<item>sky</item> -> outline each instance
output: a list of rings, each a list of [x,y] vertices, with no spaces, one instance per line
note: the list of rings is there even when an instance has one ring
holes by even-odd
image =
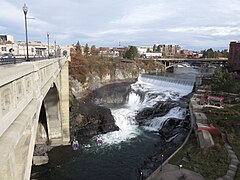
[[[25,35],[24,16],[22,8],[25,2],[28,8],[27,18],[28,28],[28,37],[29,41],[37,40],[47,44],[47,33],[49,33],[49,40],[51,45],[55,41],[62,46],[76,44],[78,40],[82,46],[88,43],[89,46],[96,45],[97,47],[104,46],[113,47],[133,45],[134,46],[152,46],[155,44],[176,44],[180,45],[182,49],[197,50],[202,50],[210,48],[217,50],[228,49],[230,41],[235,41],[240,40],[240,0],[157,0],[153,1],[145,0],[37,0],[0,0],[0,34],[6,34],[13,35],[15,42],[25,40]]]

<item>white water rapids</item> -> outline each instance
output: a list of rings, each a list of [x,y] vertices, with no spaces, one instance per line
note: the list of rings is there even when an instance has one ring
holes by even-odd
[[[151,107],[155,104],[160,101],[165,101],[168,99],[177,100],[183,96],[187,95],[191,92],[193,87],[193,83],[189,84],[171,79],[159,79],[155,76],[139,76],[138,81],[131,85],[131,90],[128,96],[128,100],[126,104],[120,108],[116,109],[110,109],[115,119],[116,125],[121,129],[118,131],[110,132],[106,134],[101,135],[104,145],[108,145],[117,144],[124,141],[128,141],[133,138],[137,137],[142,131],[135,120],[135,115],[144,108]],[[156,117],[147,122],[143,128],[149,131],[157,131],[161,129],[162,125],[167,118],[172,118],[185,119],[186,109],[175,107],[170,110],[167,114],[161,117]]]

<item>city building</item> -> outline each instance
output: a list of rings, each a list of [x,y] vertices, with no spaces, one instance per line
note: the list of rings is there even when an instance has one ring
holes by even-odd
[[[62,55],[65,54],[69,55],[70,53],[70,48],[67,46],[61,46],[54,44],[55,45],[50,45],[42,44],[41,41],[29,41],[28,44],[28,52],[30,57],[43,57],[43,56],[47,57],[48,55],[51,56],[55,56],[57,57]],[[19,41],[16,43],[14,43],[13,36],[9,35],[0,35],[0,55],[9,53],[15,56],[26,56],[27,52],[26,43],[25,41]]]
[[[153,47],[151,46],[138,46],[136,47],[138,52],[138,53],[140,56],[148,52],[153,52]]]
[[[156,48],[157,51],[163,54],[164,57],[174,57],[179,56],[181,47],[178,45],[168,45],[164,44],[162,45],[157,45]]]
[[[180,57],[183,58],[187,58],[192,57],[193,53],[193,52],[185,49],[184,50],[180,50]]]
[[[40,41],[29,41],[28,46],[29,57],[30,56],[47,56],[48,54],[48,47],[47,45],[43,45]],[[18,47],[15,51],[15,55],[24,56],[26,53],[26,42],[24,41],[18,41]],[[50,50],[50,47],[49,48]]]
[[[234,70],[240,70],[240,42],[236,42],[236,41],[234,42],[230,42],[229,51],[228,66],[232,68]]]

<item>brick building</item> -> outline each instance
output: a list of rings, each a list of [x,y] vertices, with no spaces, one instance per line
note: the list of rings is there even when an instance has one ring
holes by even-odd
[[[230,42],[229,52],[228,65],[229,66],[234,70],[240,70],[240,42]]]

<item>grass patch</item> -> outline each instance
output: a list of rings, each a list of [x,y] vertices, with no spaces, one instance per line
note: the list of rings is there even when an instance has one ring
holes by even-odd
[[[227,151],[224,146],[221,140],[213,147],[205,149],[200,149],[197,144],[197,141],[194,134],[192,134],[189,139],[185,146],[169,161],[169,163],[177,165],[182,164],[184,168],[189,169],[198,173],[199,173],[206,178],[205,179],[209,180],[216,179],[216,178],[224,176],[227,172],[230,160]]]
[[[211,123],[222,131],[224,131],[227,133],[229,141],[232,147],[238,158],[239,160],[240,158],[240,116],[235,114],[236,115],[218,115],[211,113],[209,111],[206,113]],[[238,101],[238,103],[234,102],[232,107],[226,108],[225,112],[226,111],[230,111],[228,112],[235,111],[240,112],[240,105]],[[235,178],[236,179],[240,179],[240,172],[239,167]]]

